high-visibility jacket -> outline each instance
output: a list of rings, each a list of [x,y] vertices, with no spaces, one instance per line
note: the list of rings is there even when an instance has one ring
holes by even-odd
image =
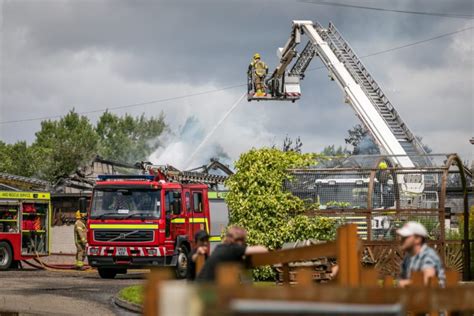
[[[86,227],[83,221],[79,219],[75,222],[74,230],[75,242],[75,243],[84,244],[86,243]]]
[[[379,183],[386,184],[391,177],[390,171],[386,170],[379,169],[376,173],[376,177],[379,182]]]
[[[249,68],[252,69],[256,76],[257,75],[259,77],[264,77],[268,72],[268,68],[266,64],[261,60],[253,60],[250,64]]]

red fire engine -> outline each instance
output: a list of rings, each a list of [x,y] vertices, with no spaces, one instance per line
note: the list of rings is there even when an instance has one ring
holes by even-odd
[[[45,256],[49,255],[50,247],[50,225],[51,211],[50,194],[46,192],[29,192],[7,191],[0,191],[0,271],[17,266],[19,261],[41,256]]]
[[[185,278],[187,273],[187,257],[193,245],[193,235],[200,230],[211,232],[211,220],[208,193],[209,185],[223,182],[226,177],[192,172],[179,172],[171,171],[166,168],[149,169],[151,175],[114,175],[100,176],[94,188],[88,217],[87,254],[89,265],[98,268],[99,275],[103,278],[113,278],[118,274],[126,273],[127,269],[155,266],[175,266],[177,278]]]

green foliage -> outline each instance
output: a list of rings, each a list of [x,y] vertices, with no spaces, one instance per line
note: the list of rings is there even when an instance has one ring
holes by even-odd
[[[91,160],[97,152],[98,138],[94,129],[87,117],[81,116],[73,110],[57,121],[41,121],[41,130],[36,133],[36,140],[33,145],[38,158],[38,168],[40,177],[50,181],[54,181],[58,178],[64,175],[68,175],[74,171],[80,166]]]
[[[48,120],[41,122],[41,129],[36,134],[36,140],[30,147],[23,141],[12,144],[6,144],[0,141],[0,172],[30,177],[37,177],[53,182],[60,177],[68,175],[88,163],[98,154],[105,158],[118,161],[131,163],[141,160],[145,160],[158,145],[158,137],[166,128],[163,113],[157,118],[153,117],[148,119],[143,116],[135,117],[127,115],[122,117],[106,112],[100,117],[96,127],[92,125],[87,117],[81,116],[73,110],[56,122]]]
[[[347,149],[347,148],[341,146],[337,147],[334,146],[336,145],[330,145],[325,147],[321,153],[322,155],[332,157],[337,157],[346,156],[350,154],[350,153]]]
[[[132,285],[134,286],[129,286],[122,289],[118,294],[120,298],[128,302],[135,304],[141,305],[143,302],[143,286],[141,285]]]
[[[463,228],[461,227],[458,228],[460,229],[447,229],[445,233],[445,239],[448,240],[463,240],[463,235],[461,232]]]
[[[347,208],[351,206],[351,204],[350,202],[336,201],[329,201],[326,203],[326,207],[329,208],[336,208],[340,209]]]
[[[34,148],[30,146],[28,146],[26,142],[20,141],[14,144],[6,144],[0,141],[0,172],[3,172],[23,176],[30,177],[36,174],[37,168],[37,155]]]
[[[305,203],[306,207],[306,209],[310,211],[319,210],[321,208],[321,204],[319,202],[315,202],[313,203],[311,199],[306,199],[307,203]]]
[[[288,233],[285,238],[288,241],[292,241],[312,239],[319,240],[329,240],[333,239],[336,233],[336,227],[335,222],[333,219],[326,217],[311,217],[303,215],[299,215],[289,220],[288,226],[290,229]]]
[[[464,217],[462,214],[459,219],[459,221],[458,228],[456,229],[447,230],[446,233],[446,239],[449,240],[463,240],[464,238]],[[469,213],[469,222],[468,226],[469,234],[469,239],[474,239],[474,206],[473,204],[470,208]]]
[[[145,160],[159,145],[158,137],[166,128],[163,114],[156,118],[152,117],[148,119],[143,115],[139,117],[133,117],[127,113],[123,118],[106,111],[100,118],[97,124],[96,131],[99,138],[99,155],[105,158],[123,162],[133,163],[139,161]]]
[[[474,205],[470,207],[469,214],[469,237],[470,239],[474,239]],[[462,224],[463,226],[464,220],[464,218]],[[462,225],[461,227],[463,227]]]
[[[299,136],[294,141],[288,136],[286,136],[283,143],[282,150],[282,151],[286,152],[287,151],[293,151],[301,153],[303,144]]]
[[[241,155],[235,165],[236,173],[228,179],[226,184],[229,189],[226,199],[230,210],[230,223],[244,227],[248,230],[248,241],[250,245],[260,244],[272,249],[280,248],[286,242],[312,238],[326,240],[334,237],[335,223],[328,218],[314,217],[308,217],[304,215],[304,202],[290,193],[283,190],[283,181],[292,179],[287,172],[288,169],[315,165],[317,156],[313,154],[302,154],[295,151],[282,151],[275,148],[263,148],[261,149],[253,149]],[[269,268],[254,270],[254,278],[261,280],[266,280],[274,277],[273,271]]]
[[[431,239],[435,239],[439,238],[441,233],[440,230],[440,225],[439,220],[437,216],[423,216],[411,215],[410,217],[409,215],[407,221],[413,221],[418,222],[423,225],[426,229],[428,233],[428,238]]]
[[[345,140],[346,144],[352,145],[353,147],[357,147],[360,143],[368,134],[369,133],[367,129],[360,124],[357,124],[348,130],[348,136]]]

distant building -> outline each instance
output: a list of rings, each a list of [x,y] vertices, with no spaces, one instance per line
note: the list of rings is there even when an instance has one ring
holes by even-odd
[[[77,211],[79,203],[79,198],[84,197],[90,201],[92,190],[98,175],[105,175],[125,173],[137,173],[137,167],[133,165],[113,161],[104,159],[97,155],[90,163],[78,169],[73,173],[66,177],[59,179],[53,186],[51,195],[53,210],[53,219],[52,224],[55,225],[69,224],[75,221],[74,214]]]

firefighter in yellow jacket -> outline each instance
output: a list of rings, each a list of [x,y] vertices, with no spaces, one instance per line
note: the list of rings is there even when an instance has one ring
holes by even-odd
[[[75,215],[76,220],[74,228],[74,233],[76,249],[76,264],[75,264],[77,269],[81,269],[84,267],[85,251],[87,241],[86,238],[86,226],[83,220],[83,217],[79,210],[78,210]]]
[[[255,53],[248,69],[249,75],[251,75],[253,80],[255,94],[258,96],[265,96],[265,78],[268,73],[268,68],[266,64],[262,61],[259,53]]]

